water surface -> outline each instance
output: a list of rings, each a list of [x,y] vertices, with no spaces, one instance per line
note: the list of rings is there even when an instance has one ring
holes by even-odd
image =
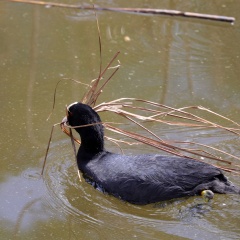
[[[213,201],[207,204],[198,197],[145,206],[135,206],[103,194],[84,182],[79,183],[73,153],[69,139],[57,127],[54,133],[43,180],[39,176],[51,127],[55,123],[60,122],[65,113],[65,105],[80,100],[85,90],[84,86],[69,82],[62,82],[58,89],[55,109],[50,121],[45,121],[51,110],[54,89],[59,79],[70,78],[88,83],[98,75],[99,67],[99,53],[98,38],[95,18],[93,12],[54,8],[48,8],[16,3],[0,2],[0,23],[1,113],[1,180],[0,184],[1,204],[0,208],[1,228],[0,232],[2,239],[167,239],[240,239],[240,196],[216,195]],[[237,18],[235,25],[225,23],[169,17],[108,12],[99,12],[98,16],[101,28],[103,64],[105,66],[117,51],[121,52],[118,58],[121,63],[121,67],[100,98],[99,102],[111,100],[122,97],[133,97],[142,98],[176,107],[195,105],[202,105],[240,123],[240,86],[239,82],[240,34],[240,25]],[[95,1],[98,6],[163,8],[239,17],[240,1],[180,1],[168,0],[159,2],[147,0],[135,1]],[[240,151],[239,140],[236,136],[216,130],[192,130],[186,131],[176,128],[153,127],[156,133],[166,139],[197,140],[239,156]],[[149,152],[149,148],[122,146],[126,154]],[[102,116],[106,122],[117,119],[108,114]],[[120,151],[116,146],[108,143],[108,149],[116,152]],[[229,176],[235,184],[240,185],[240,180],[235,176]]]

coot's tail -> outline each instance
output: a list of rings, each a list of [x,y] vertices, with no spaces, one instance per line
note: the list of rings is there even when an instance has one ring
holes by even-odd
[[[192,192],[198,195],[198,194],[202,194],[202,191],[206,190],[210,190],[214,193],[227,194],[240,194],[240,188],[237,186],[236,186],[226,178],[223,174],[218,174],[220,175],[216,176],[210,181],[206,183],[203,183],[197,186]]]
[[[234,186],[229,180],[226,184],[225,182],[225,186],[224,193],[227,193],[240,194],[240,188],[238,186]]]
[[[222,174],[215,180],[214,181],[213,188],[212,190],[217,193],[230,194],[240,194],[240,188],[237,186],[236,186],[223,175]]]

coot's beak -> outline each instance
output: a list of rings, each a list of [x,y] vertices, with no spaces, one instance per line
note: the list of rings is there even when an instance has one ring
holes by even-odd
[[[68,106],[66,104],[65,112],[66,110],[66,116],[62,119],[62,123],[64,126],[68,126],[69,125],[68,122],[69,110],[70,106],[74,104],[75,103],[71,104]]]
[[[65,126],[69,126],[67,116],[65,116],[62,120],[62,122],[61,123]]]
[[[62,123],[64,126],[68,126],[68,118],[69,114],[68,110],[68,106],[66,104],[65,112],[66,110],[66,116],[62,119]]]
[[[63,118],[62,123],[64,126],[70,126],[68,122],[69,110],[70,107],[76,104],[78,104],[78,102],[75,102],[73,103],[68,106],[66,104],[66,116]]]

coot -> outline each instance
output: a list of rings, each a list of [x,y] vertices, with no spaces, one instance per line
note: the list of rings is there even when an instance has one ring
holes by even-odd
[[[223,174],[221,170],[206,163],[179,157],[149,154],[130,156],[112,153],[105,150],[104,145],[104,129],[102,124],[97,124],[85,127],[80,126],[94,123],[102,123],[99,115],[88,105],[77,102],[68,106],[68,114],[67,119],[69,126],[76,127],[75,130],[80,134],[81,140],[81,144],[78,151],[77,158],[78,169],[83,173],[86,180],[94,185],[99,187],[109,194],[128,202],[135,204],[146,204],[188,196],[201,195],[204,190],[210,190],[216,193],[236,193],[240,194],[240,188],[234,186]]]

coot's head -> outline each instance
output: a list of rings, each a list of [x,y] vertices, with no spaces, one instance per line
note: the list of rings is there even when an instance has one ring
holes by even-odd
[[[70,104],[67,108],[68,113],[67,114],[67,119],[68,125],[73,126],[71,127],[76,127],[75,130],[80,134],[81,138],[81,148],[91,153],[97,153],[103,151],[104,147],[104,132],[100,117],[99,116],[91,107],[85,104],[83,104],[79,102],[77,102]],[[83,126],[84,125],[88,125],[90,124],[94,124],[90,126]]]
[[[85,104],[78,102],[77,102],[70,104],[67,108],[68,113],[67,114],[67,120],[69,125],[73,127],[85,125],[95,123],[101,122],[101,120],[98,114],[89,106]]]

